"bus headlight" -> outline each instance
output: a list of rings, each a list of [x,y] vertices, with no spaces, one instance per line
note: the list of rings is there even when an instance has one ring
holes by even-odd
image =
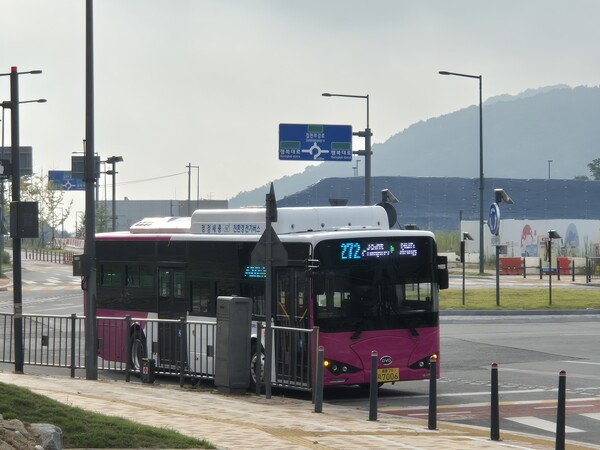
[[[361,371],[361,369],[345,363],[337,361],[331,360],[325,360],[324,365],[332,374],[337,376],[348,373],[356,373]]]
[[[431,355],[416,362],[410,365],[409,368],[415,370],[421,369],[425,369],[429,370],[430,366],[430,360],[434,358],[439,361],[439,353],[437,354]]]

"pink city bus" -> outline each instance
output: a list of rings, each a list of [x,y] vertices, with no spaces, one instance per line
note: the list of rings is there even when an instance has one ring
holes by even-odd
[[[377,206],[280,208],[274,230],[287,252],[287,263],[273,268],[271,309],[274,328],[307,331],[274,338],[273,384],[292,374],[305,382],[291,386],[311,389],[315,356],[310,350],[323,345],[325,358],[324,385],[368,385],[370,381],[371,351],[378,351],[378,383],[423,379],[429,376],[429,360],[440,351],[439,318],[439,290],[449,287],[446,258],[438,256],[434,234],[428,231],[392,229],[385,207]],[[187,377],[197,375],[210,378],[214,371],[216,348],[211,328],[216,322],[216,306],[218,296],[240,296],[252,299],[251,360],[248,365],[251,381],[256,381],[253,362],[264,354],[264,337],[257,336],[256,323],[265,321],[265,268],[252,262],[251,255],[266,226],[264,208],[197,210],[189,217],[149,218],[136,223],[126,232],[97,234],[97,303],[99,355],[105,361],[128,361],[132,370],[139,370],[142,358],[153,358],[158,370],[184,369]],[[182,334],[182,329],[171,325],[184,322],[197,327]],[[125,327],[108,319],[126,316],[131,318]]]

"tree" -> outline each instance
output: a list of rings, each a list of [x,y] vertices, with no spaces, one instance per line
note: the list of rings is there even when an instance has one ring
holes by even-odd
[[[595,158],[592,162],[588,164],[588,168],[589,168],[592,174],[594,180],[600,180],[600,158]]]
[[[39,220],[42,230],[45,224],[51,229],[52,237],[52,243],[54,243],[55,233],[56,229],[64,224],[69,216],[73,201],[72,199],[67,206],[64,205],[65,192],[61,189],[57,189],[54,183],[45,176],[34,175],[30,177],[23,177],[21,180],[21,197],[23,201],[33,201],[38,202],[39,214]],[[42,232],[42,243],[44,240],[44,235]]]

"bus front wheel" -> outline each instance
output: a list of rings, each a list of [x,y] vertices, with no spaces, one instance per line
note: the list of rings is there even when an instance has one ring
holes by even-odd
[[[251,345],[250,372],[250,389],[252,392],[256,391],[257,378],[262,385],[264,382],[264,363],[265,365],[264,351],[261,345],[259,350],[257,350],[257,344],[255,343]],[[260,357],[260,371],[257,377],[257,373],[256,366]]]
[[[143,333],[140,329],[136,329],[132,331],[130,338],[129,351],[129,357],[130,369],[138,374],[141,373],[142,363],[143,359],[147,357],[145,338]]]

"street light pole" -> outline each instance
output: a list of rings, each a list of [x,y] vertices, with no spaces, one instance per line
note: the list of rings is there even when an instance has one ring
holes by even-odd
[[[197,206],[198,208],[199,194],[199,166],[192,166],[190,162],[186,167],[188,168],[188,194],[187,211],[187,215],[191,217],[191,170],[192,168],[196,168],[198,173],[197,188]]]
[[[93,43],[93,0],[86,0],[85,29],[86,52],[85,75],[85,140],[86,140],[84,161],[85,201],[85,249],[84,268],[85,292],[85,361],[86,379],[95,381],[98,377],[98,342],[97,317],[97,285],[95,224],[96,216],[95,210],[96,206],[94,188],[97,181],[95,175],[95,141],[94,118],[94,66]]]
[[[2,127],[1,145],[2,151],[0,155],[0,159],[5,159],[4,156],[5,114],[5,109],[8,108],[10,109],[11,102],[2,101],[0,105],[2,108]],[[5,188],[4,183],[5,179],[0,179],[0,220],[4,221]],[[4,252],[4,234],[3,231],[0,235],[0,276],[2,273],[2,256]],[[19,101],[18,104],[31,103],[44,103],[48,100],[44,99],[40,99],[36,100],[31,100]],[[38,71],[32,71],[32,72],[38,73]],[[12,153],[11,158],[12,160]]]
[[[463,232],[462,235],[461,245],[461,249],[462,273],[462,305],[465,305],[465,266],[467,250],[466,246],[467,240],[473,240],[472,236],[467,232]]]
[[[480,169],[479,173],[480,181],[479,186],[480,196],[479,229],[479,247],[480,251],[479,264],[479,272],[484,273],[484,202],[483,198],[484,188],[483,139],[482,107],[482,75],[473,75],[444,71],[439,71],[439,75],[449,75],[469,78],[478,79],[479,81],[479,131],[480,151],[479,149],[480,157]]]
[[[112,170],[106,171],[106,174],[113,176],[112,189],[112,232],[116,231],[116,174],[118,173],[116,170],[116,162],[122,162],[123,158],[120,156],[112,156],[108,158],[105,162],[112,165]]]
[[[9,107],[11,110],[11,160],[12,170],[11,174],[12,180],[12,201],[16,203],[20,202],[20,157],[19,153],[20,147],[19,108],[19,97],[18,76],[22,74],[41,74],[42,70],[36,70],[24,72],[18,72],[17,67],[13,66],[10,73],[0,74],[0,76],[10,76],[10,103],[3,103],[3,107]],[[22,277],[21,254],[21,238],[18,233],[12,236],[13,242],[13,302],[14,324],[15,373],[23,373],[24,361],[23,336],[22,297]]]
[[[372,133],[369,124],[369,95],[356,95],[342,94],[322,93],[322,96],[329,97],[338,97],[359,98],[366,99],[367,110],[366,125],[364,132],[353,132],[354,136],[364,137],[365,141],[365,150],[353,152],[358,155],[364,155],[365,169],[365,205],[367,206],[371,205],[371,157],[372,153],[371,148],[371,141]]]
[[[361,161],[362,160],[358,159],[356,161],[356,166],[353,166],[354,174],[354,176],[358,176],[359,170],[359,165]]]
[[[557,231],[553,230],[548,230],[547,254],[548,258],[548,266],[549,288],[549,305],[552,306],[552,239],[560,239],[561,237]],[[559,269],[557,267],[557,274]]]
[[[554,161],[552,160],[548,160],[548,180],[552,179],[551,178],[551,163]]]

